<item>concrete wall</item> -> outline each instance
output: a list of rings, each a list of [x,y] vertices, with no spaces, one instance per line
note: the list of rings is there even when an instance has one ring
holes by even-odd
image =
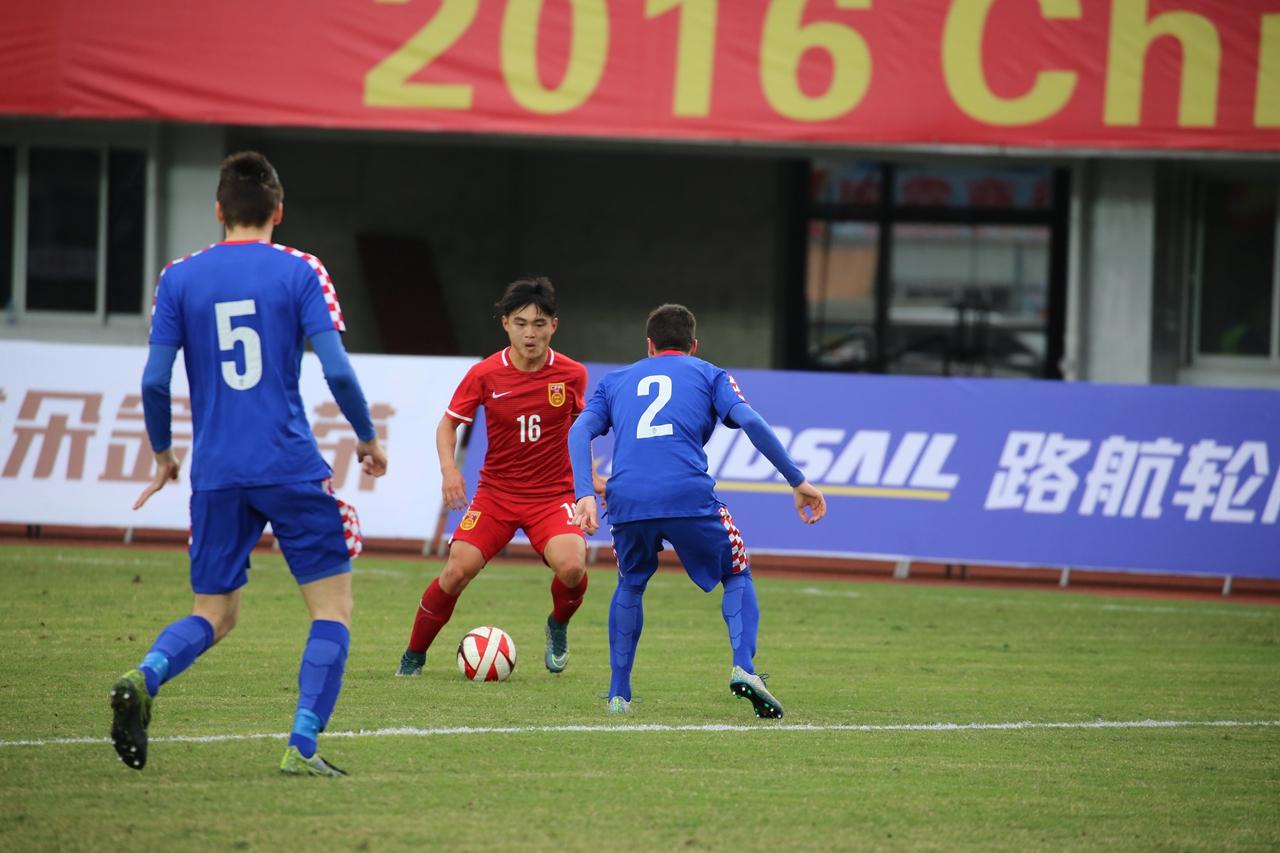
[[[593,149],[505,147],[493,143],[461,147],[410,141],[340,141],[243,132],[232,135],[228,147],[261,149],[276,165],[286,188],[285,219],[276,237],[321,256],[335,280],[350,327],[346,342],[354,352],[381,348],[356,250],[355,234],[365,231],[429,239],[452,325],[464,354],[485,355],[506,344],[491,307],[509,281],[527,273],[549,274],[561,295],[561,323],[552,346],[582,360],[631,361],[644,355],[644,319],[649,309],[664,301],[682,301],[703,318],[698,331],[706,357],[731,366],[770,367],[781,321],[774,308],[783,228],[778,160],[662,151],[641,153]]]
[[[1079,379],[1106,382],[1145,383],[1152,381],[1152,317],[1155,247],[1155,167],[1150,163],[1099,159],[1080,171],[1084,211],[1077,224],[1082,231],[1077,237],[1085,248],[1074,258],[1079,265],[1080,286],[1076,293],[1083,303],[1072,316],[1078,318],[1080,328],[1068,330],[1068,335],[1079,334]]]
[[[157,237],[160,257],[158,270],[163,268],[163,264],[222,239],[223,231],[215,216],[214,203],[219,174],[219,165],[226,152],[225,131],[219,126],[169,125],[162,128],[157,149]]]

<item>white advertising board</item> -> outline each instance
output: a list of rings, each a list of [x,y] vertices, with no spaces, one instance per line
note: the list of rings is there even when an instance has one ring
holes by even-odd
[[[154,461],[146,435],[140,396],[140,381],[147,354],[146,347],[96,346],[0,341],[0,523],[188,529],[190,489],[184,464],[182,480],[158,493],[138,512],[130,510],[133,502],[154,474]],[[435,450],[435,429],[454,389],[475,358],[359,355],[351,357],[390,459],[387,476],[376,480],[363,476],[354,458],[355,435],[331,398],[317,358],[309,352],[304,356],[300,388],[320,450],[334,470],[334,486],[338,496],[358,508],[365,537],[425,539],[433,536],[441,506],[439,467]],[[192,431],[185,372],[179,356],[171,383],[174,447],[184,455],[190,448]]]

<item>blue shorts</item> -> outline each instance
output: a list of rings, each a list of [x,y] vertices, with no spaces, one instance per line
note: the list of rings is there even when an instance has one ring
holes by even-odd
[[[194,492],[190,502],[191,521],[190,568],[192,590],[198,594],[225,594],[247,584],[251,553],[269,521],[291,571],[298,583],[303,584],[351,571],[350,558],[338,502],[318,481]]]
[[[705,592],[709,592],[730,575],[749,572],[749,560],[745,544],[727,508],[722,505],[717,516],[659,518],[616,524],[611,529],[621,579],[643,585],[656,570],[664,539],[672,545],[688,576]]]

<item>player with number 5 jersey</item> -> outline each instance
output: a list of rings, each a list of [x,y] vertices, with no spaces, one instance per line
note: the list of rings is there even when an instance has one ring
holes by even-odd
[[[335,777],[346,775],[317,754],[317,736],[328,724],[341,688],[349,644],[352,603],[351,559],[358,552],[359,532],[353,509],[335,498],[328,482],[332,474],[311,432],[298,386],[305,341],[310,340],[338,405],[357,435],[356,453],[366,474],[383,476],[387,464],[363,394],[340,338],[346,326],[326,268],[313,256],[270,241],[283,216],[283,188],[274,167],[258,152],[239,152],[222,161],[214,213],[225,228],[224,240],[166,266],[157,288],[142,392],[146,427],[156,459],[156,476],[134,505],[135,511],[179,474],[181,461],[172,448],[170,380],[178,349],[184,354],[193,424],[190,577],[195,599],[191,615],[172,623],[158,637],[137,668],[122,675],[111,690],[113,746],[128,768],[143,769],[153,700],[162,684],[176,677],[235,627],[252,554],[268,521],[313,620],[298,674],[299,694],[292,731],[279,769],[290,775]]]
[[[573,476],[567,449],[568,430],[583,408],[588,374],[584,366],[548,346],[558,325],[555,289],[547,277],[515,280],[494,307],[511,344],[471,368],[457,388],[436,433],[444,503],[452,510],[466,510],[451,540],[446,566],[424,592],[396,675],[419,676],[429,647],[451,616],[461,592],[521,528],[554,575],[551,585],[552,609],[547,618],[544,663],[551,673],[563,672],[568,660],[567,624],[580,605],[587,587],[585,540],[581,528],[573,524]],[[485,408],[488,445],[474,497],[467,503],[466,486],[455,462],[458,427],[473,423],[480,407]]]

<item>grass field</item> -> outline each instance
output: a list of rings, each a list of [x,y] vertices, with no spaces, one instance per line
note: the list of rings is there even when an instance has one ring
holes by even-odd
[[[1046,849],[1264,850],[1280,845],[1280,608],[951,586],[757,579],[764,619],[757,663],[788,710],[783,721],[758,721],[727,689],[729,662],[717,595],[703,595],[680,574],[660,573],[646,595],[646,624],[635,671],[636,712],[622,719],[602,713],[608,680],[606,622],[613,575],[593,569],[591,591],[572,628],[569,671],[551,677],[540,662],[550,573],[530,565],[492,564],[469,589],[417,680],[392,678],[418,597],[439,563],[366,557],[357,562],[357,609],[344,692],[320,750],[353,775],[341,781],[284,778],[276,770],[295,701],[297,659],[308,627],[305,611],[279,556],[258,554],[236,632],[163,690],[157,702],[148,767],[141,773],[124,768],[107,742],[107,688],[120,672],[135,665],[159,629],[189,608],[184,556],[176,551],[0,546],[0,581],[7,596],[0,641],[0,849],[484,849]],[[520,650],[516,672],[503,684],[468,684],[455,669],[454,647],[467,628],[494,623],[511,632]],[[935,725],[1022,723],[1069,726],[945,727]]]

